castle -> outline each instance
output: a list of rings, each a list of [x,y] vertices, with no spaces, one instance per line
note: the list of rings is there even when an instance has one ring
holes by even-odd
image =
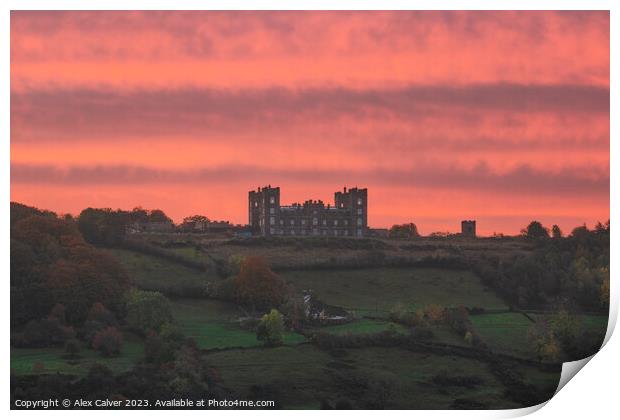
[[[335,205],[325,204],[320,200],[307,200],[303,204],[295,203],[288,206],[280,205],[280,188],[268,186],[248,192],[249,224],[254,235],[269,236],[285,235],[290,236],[345,236],[362,237],[368,234],[367,216],[367,189],[350,188],[335,193]]]

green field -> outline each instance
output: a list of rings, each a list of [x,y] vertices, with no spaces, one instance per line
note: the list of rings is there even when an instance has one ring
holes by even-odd
[[[344,324],[323,327],[315,329],[318,331],[334,334],[345,334],[349,333],[354,334],[363,334],[374,333],[389,330],[401,333],[407,333],[408,329],[401,325],[386,321],[367,319],[361,319]]]
[[[239,319],[243,314],[237,306],[229,303],[207,299],[172,299],[173,316],[186,336],[193,338],[201,348],[207,349],[233,347],[249,347],[260,346],[261,342],[257,341],[255,332],[240,328]],[[306,340],[302,335],[287,331],[284,336],[284,344],[296,344]]]
[[[413,309],[425,307],[430,304],[452,307],[462,305],[470,307],[497,308],[507,308],[506,304],[492,292],[486,289],[475,275],[468,271],[456,270],[409,268],[376,268],[378,269],[292,271],[283,273],[284,278],[294,284],[297,290],[310,290],[321,300],[329,304],[356,310],[359,314],[390,311],[395,305],[401,303]]]
[[[178,247],[166,248],[168,252],[173,252],[186,258],[200,263],[208,263],[209,259],[204,253],[195,247],[191,247]]]
[[[521,313],[513,312],[493,314],[484,314],[471,316],[471,320],[476,330],[480,335],[483,341],[494,351],[507,354],[524,357],[532,357],[531,348],[531,344],[528,342],[527,335],[528,330],[534,323]]]
[[[210,280],[209,275],[205,272],[187,267],[167,260],[163,258],[123,249],[107,249],[118,258],[125,269],[134,285],[143,290],[159,291],[165,294],[179,296],[201,296],[205,291],[208,280]]]
[[[73,361],[62,358],[65,353],[63,347],[33,348],[11,348],[11,372],[17,375],[21,375],[45,373],[57,373],[81,375],[85,374],[93,364],[98,363],[109,367],[113,372],[120,373],[131,369],[139,361],[143,358],[144,352],[142,339],[132,334],[125,333],[121,355],[114,357],[104,357],[94,350],[88,348],[83,344],[80,354],[81,358]],[[43,363],[42,371],[34,372],[32,367],[39,362]]]
[[[428,409],[451,406],[457,398],[472,401],[490,408],[515,408],[519,405],[509,400],[504,394],[505,388],[491,372],[485,362],[453,356],[441,356],[392,348],[369,348],[346,350],[336,357],[309,345],[302,345],[294,348],[252,349],[217,352],[206,355],[207,361],[217,372],[223,384],[228,388],[237,390],[243,398],[260,398],[277,400],[285,408],[319,408],[322,400],[333,402],[344,399],[351,401],[355,407],[362,408],[384,396],[386,408]],[[439,373],[451,377],[475,377],[481,382],[473,387],[458,385],[439,385],[432,380]],[[541,388],[541,398],[545,395],[542,390],[556,386],[560,374],[537,372],[537,379]]]

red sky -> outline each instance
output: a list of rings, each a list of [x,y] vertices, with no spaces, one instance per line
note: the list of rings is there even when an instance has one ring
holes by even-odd
[[[609,219],[609,12],[180,12],[11,12],[11,200],[74,215],[85,207],[160,208],[176,220],[197,213],[238,223],[247,223],[247,191],[266,184],[281,186],[283,204],[312,198],[333,202],[333,192],[345,186],[369,187],[369,225],[376,227],[414,221],[424,235],[434,231],[458,231],[461,219],[477,219],[480,234],[516,233],[533,218],[568,229]]]

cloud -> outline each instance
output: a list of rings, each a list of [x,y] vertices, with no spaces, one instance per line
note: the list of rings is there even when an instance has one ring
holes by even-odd
[[[121,186],[134,185],[156,186],[166,184],[185,184],[218,185],[246,183],[249,190],[257,183],[285,184],[289,182],[333,183],[340,184],[344,182],[361,185],[410,187],[446,190],[462,190],[483,191],[503,194],[595,195],[609,195],[609,171],[580,168],[566,168],[553,172],[546,172],[523,165],[503,173],[496,173],[483,163],[472,168],[444,167],[421,165],[406,169],[372,168],[365,170],[298,168],[274,168],[254,166],[239,166],[235,165],[186,170],[163,169],[132,166],[78,166],[63,168],[45,165],[11,164],[11,184],[27,184],[76,186],[83,185],[117,185]]]
[[[111,85],[136,87],[239,86],[253,87],[266,85],[305,86],[326,83],[363,87],[389,84],[502,82],[523,83],[585,83],[609,86],[609,13],[605,11],[565,12],[533,11],[442,11],[355,11],[282,12],[154,11],[141,12],[119,11],[13,11],[11,15],[11,88],[16,89],[57,84],[67,87]]]
[[[240,90],[195,89],[142,91],[88,90],[62,90],[15,92],[11,93],[11,119],[12,141],[20,141],[28,133],[53,139],[95,137],[158,136],[182,133],[199,134],[225,128],[239,131],[288,126],[294,124],[330,124],[345,119],[367,123],[371,121],[383,122],[397,120],[409,125],[430,118],[450,118],[461,126],[474,124],[486,115],[502,113],[517,115],[551,113],[567,118],[577,118],[581,115],[609,115],[610,96],[607,88],[584,85],[524,85],[501,83],[460,86],[410,86],[398,89],[368,89],[360,90],[340,88],[291,89],[275,88]]]

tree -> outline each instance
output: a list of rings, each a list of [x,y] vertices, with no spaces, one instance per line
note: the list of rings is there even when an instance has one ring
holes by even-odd
[[[56,214],[50,211],[40,209],[15,202],[10,202],[10,226],[12,229],[14,225],[21,220],[34,216],[45,216],[55,218]]]
[[[264,342],[265,346],[274,347],[283,344],[283,338],[284,324],[282,316],[276,309],[272,309],[268,314],[263,315],[257,329],[257,340]]]
[[[283,303],[286,293],[286,285],[283,279],[273,272],[262,257],[251,256],[245,258],[240,267],[239,273],[236,278],[236,292],[238,301],[244,304],[251,305],[253,308],[262,310],[270,308],[278,307]]]
[[[211,220],[205,216],[201,215],[193,215],[184,218],[183,221],[179,227],[183,231],[191,232],[192,231],[203,231],[207,229],[207,225]]]
[[[552,226],[551,233],[552,231],[552,236],[554,239],[558,239],[562,237],[562,232],[560,228],[557,224],[555,224]]]
[[[600,269],[602,280],[600,288],[600,297],[601,303],[604,307],[608,307],[610,303],[610,276],[609,267],[605,267]]]
[[[82,333],[86,341],[91,342],[97,332],[111,326],[116,326],[117,324],[116,318],[112,312],[105,308],[104,304],[97,302],[92,305],[85,323],[83,324]]]
[[[127,294],[126,301],[126,322],[129,327],[145,335],[151,331],[159,331],[162,325],[166,323],[171,322],[173,318],[170,303],[164,295],[158,292],[145,291],[133,289]]]
[[[522,235],[523,235],[528,239],[542,239],[549,238],[549,233],[548,228],[544,227],[540,222],[536,221],[532,221],[527,227],[521,230]]]
[[[107,356],[112,356],[117,355],[121,352],[122,342],[122,336],[120,332],[114,327],[107,327],[96,334],[93,340],[92,345],[94,349],[100,351],[102,355]]]
[[[413,223],[409,223],[407,224],[402,224],[400,225],[396,224],[391,227],[389,231],[389,237],[394,238],[412,238],[420,236],[418,232],[417,226]]]
[[[70,323],[77,324],[84,322],[92,305],[96,302],[100,302],[109,307],[119,311],[123,294],[129,285],[129,281],[124,270],[113,256],[109,254],[90,247],[84,247],[71,250],[69,258],[56,260],[50,267],[47,284],[54,301],[61,303],[67,308],[67,319]]]
[[[561,351],[559,343],[554,334],[549,322],[545,319],[541,319],[528,329],[527,336],[528,340],[531,344],[534,352],[540,361],[544,361],[555,362],[559,361]]]
[[[119,262],[112,255],[95,248],[84,241],[75,223],[57,218],[52,215],[34,215],[18,219],[11,229],[11,268],[10,272],[11,292],[11,325],[22,325],[31,320],[37,320],[48,314],[55,304],[63,304],[66,320],[70,323],[81,323],[85,318],[91,305],[97,301],[101,301],[112,309],[118,309],[122,295],[128,287],[128,277]],[[12,206],[20,211],[24,212],[23,206]],[[14,215],[17,220],[21,215]]]
[[[149,221],[151,222],[168,223],[172,223],[172,219],[170,219],[162,210],[156,209],[154,209],[150,211],[149,216]]]
[[[108,208],[103,209],[87,208],[82,211],[78,217],[78,227],[84,238],[88,242],[97,245],[115,246],[122,242],[125,235],[126,227],[131,220],[128,212],[120,210],[114,211]]]

